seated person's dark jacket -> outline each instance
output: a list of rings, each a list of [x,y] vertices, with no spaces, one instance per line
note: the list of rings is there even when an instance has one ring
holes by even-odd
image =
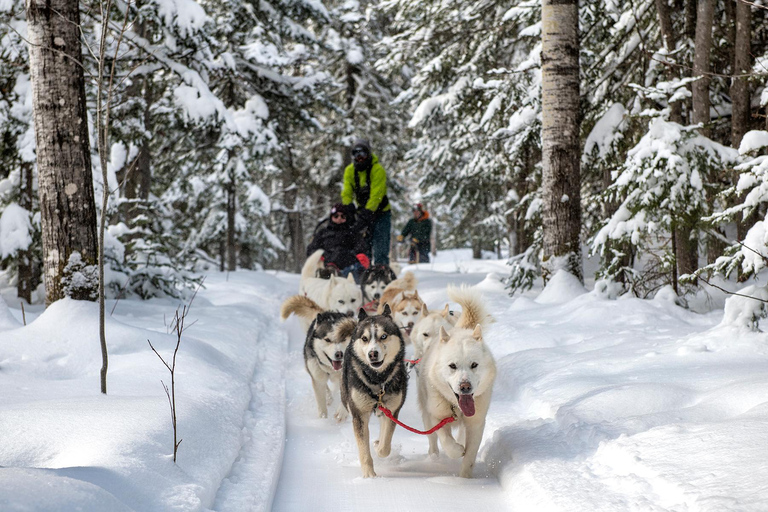
[[[359,233],[352,229],[349,221],[339,225],[329,221],[319,227],[307,248],[307,256],[319,249],[324,249],[324,260],[326,264],[332,263],[342,270],[358,262],[356,255],[367,252],[367,244]]]

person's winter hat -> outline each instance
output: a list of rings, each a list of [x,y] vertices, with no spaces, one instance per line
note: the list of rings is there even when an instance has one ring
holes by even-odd
[[[424,211],[422,203],[415,203],[413,207],[413,211]]]
[[[353,152],[358,149],[364,149],[367,153],[371,154],[371,146],[369,140],[364,138],[356,139],[352,147]]]
[[[354,206],[350,204],[351,205],[344,205],[341,203],[336,203],[331,209],[330,216],[332,217],[337,213],[341,213],[345,216],[347,220],[351,220],[352,216],[354,213]]]
[[[371,150],[369,141],[366,139],[357,139],[354,144],[351,151],[352,157],[356,165],[365,162],[369,160],[371,155]]]

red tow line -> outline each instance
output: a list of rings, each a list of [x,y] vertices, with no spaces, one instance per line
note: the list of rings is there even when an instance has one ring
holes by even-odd
[[[413,367],[421,361],[421,358],[418,359],[414,360],[405,359],[403,360],[407,363],[410,363]]]
[[[453,422],[457,419],[452,416],[446,418],[442,420],[436,425],[427,431],[421,431],[404,424],[394,417],[391,411],[382,405],[378,405],[378,409],[384,413],[388,418],[398,425],[414,433],[422,435],[428,435],[433,433],[449,423]]]

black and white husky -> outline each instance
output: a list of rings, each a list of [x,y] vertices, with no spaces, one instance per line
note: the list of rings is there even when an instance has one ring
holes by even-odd
[[[281,311],[281,317],[285,319],[292,314],[311,321],[307,334],[303,351],[306,369],[310,376],[320,418],[326,418],[330,383],[334,387],[334,391],[340,391],[340,387],[344,354],[357,325],[356,320],[342,313],[331,311],[324,311],[313,301],[307,297],[297,295],[291,297],[284,302]],[[340,422],[347,418],[348,413],[340,400],[334,416]]]
[[[381,315],[368,316],[363,309],[359,311],[358,323],[351,341],[345,352],[341,388],[341,399],[347,410],[351,413],[355,437],[357,442],[363,478],[376,477],[370,448],[369,421],[372,413],[376,412],[379,403],[391,411],[396,419],[405,400],[407,388],[407,375],[404,361],[405,343],[398,327],[392,319],[391,312],[387,305]],[[389,456],[391,449],[391,442],[396,424],[380,413],[380,431],[379,438],[374,444],[379,457]]]

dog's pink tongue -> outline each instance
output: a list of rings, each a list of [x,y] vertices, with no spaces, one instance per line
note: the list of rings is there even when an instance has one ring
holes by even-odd
[[[458,403],[461,410],[465,416],[473,416],[475,413],[475,405],[473,395],[459,395]]]
[[[331,361],[333,369],[337,371],[341,369],[342,367],[342,361],[338,361],[335,360]]]

